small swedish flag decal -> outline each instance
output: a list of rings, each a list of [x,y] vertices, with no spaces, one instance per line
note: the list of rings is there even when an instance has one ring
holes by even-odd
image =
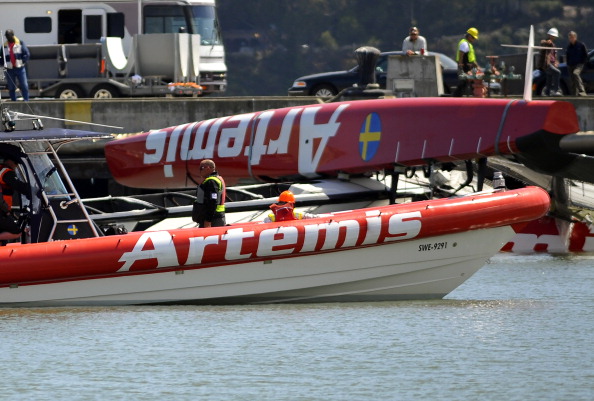
[[[364,161],[370,161],[376,154],[379,147],[381,136],[381,121],[379,115],[376,113],[370,113],[365,119],[360,131],[359,138],[359,150],[361,157]]]
[[[67,227],[67,229],[68,233],[72,236],[76,236],[78,231],[79,230],[75,224],[72,224]]]

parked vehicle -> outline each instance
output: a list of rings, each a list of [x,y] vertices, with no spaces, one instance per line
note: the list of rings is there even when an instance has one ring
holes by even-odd
[[[32,52],[28,68],[31,96],[70,98],[85,97],[105,98],[120,96],[145,96],[187,92],[195,94],[223,92],[226,88],[226,74],[225,55],[216,14],[215,0],[89,0],[85,1],[65,0],[56,1],[39,0],[35,1],[1,1],[0,6],[0,30],[13,29],[17,37],[25,42]],[[195,84],[191,88],[180,84]]]
[[[583,68],[581,76],[585,89],[587,93],[594,93],[594,50],[591,50],[588,54],[588,61]],[[536,96],[545,96],[544,91],[546,80],[546,76],[544,72],[536,69],[533,73],[533,91]],[[570,92],[571,84],[569,76],[568,68],[566,63],[560,63],[559,68],[561,72],[560,89],[563,95],[575,95]]]
[[[359,76],[359,67],[355,66],[349,70],[315,74],[301,77],[296,80],[288,91],[289,96],[308,96],[329,97],[334,96],[344,89],[352,86],[358,82]],[[453,92],[458,84],[457,69],[457,63],[446,55],[436,52],[430,52],[430,54],[438,56],[442,67],[443,80],[444,84],[444,93],[449,94]],[[382,89],[386,89],[386,79],[388,67],[388,56],[397,55],[403,55],[403,51],[391,51],[381,53],[376,64],[376,80]]]

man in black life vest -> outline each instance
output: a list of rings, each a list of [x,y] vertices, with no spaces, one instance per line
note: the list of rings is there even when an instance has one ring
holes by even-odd
[[[202,228],[225,226],[226,222],[225,215],[225,206],[226,188],[223,178],[217,173],[214,161],[209,159],[201,160],[200,167],[200,174],[202,181],[197,188],[196,199],[194,202],[192,213],[192,219]]]

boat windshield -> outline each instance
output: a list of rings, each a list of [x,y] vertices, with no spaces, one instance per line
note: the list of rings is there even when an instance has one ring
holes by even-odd
[[[30,154],[29,159],[33,167],[36,172],[45,193],[49,195],[64,195],[64,199],[69,199],[68,192],[54,165],[46,154]]]
[[[144,8],[144,33],[177,33],[184,32],[201,35],[201,45],[216,45],[221,44],[221,38],[219,26],[216,15],[215,7],[208,5],[146,5]]]

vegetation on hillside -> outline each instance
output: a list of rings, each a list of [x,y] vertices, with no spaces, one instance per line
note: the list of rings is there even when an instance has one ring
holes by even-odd
[[[568,30],[576,30],[585,44],[594,46],[594,26],[591,22],[594,15],[592,0],[563,1],[559,0],[471,0],[460,1],[432,0],[397,1],[393,0],[248,0],[218,0],[218,11],[227,52],[229,88],[226,95],[244,96],[271,95],[285,95],[294,79],[302,75],[349,68],[355,65],[354,50],[361,46],[373,46],[383,51],[399,50],[410,26],[418,26],[422,35],[427,38],[429,50],[438,51],[453,56],[456,45],[468,27],[474,26],[480,30],[480,39],[475,45],[480,64],[487,64],[486,56],[512,53],[517,51],[503,48],[499,44],[527,44],[529,26],[534,24],[537,41],[544,37],[551,26],[557,27],[562,35],[557,45],[566,47]]]

